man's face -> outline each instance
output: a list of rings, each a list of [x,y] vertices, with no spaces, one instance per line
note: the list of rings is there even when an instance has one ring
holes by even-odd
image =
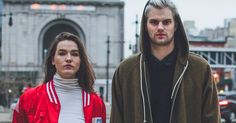
[[[163,46],[174,45],[173,40],[174,40],[173,36],[174,38],[175,27],[175,23],[172,12],[171,11],[169,8],[161,8],[163,9],[152,8],[147,15],[147,29],[149,36],[151,40],[151,45],[154,46]]]

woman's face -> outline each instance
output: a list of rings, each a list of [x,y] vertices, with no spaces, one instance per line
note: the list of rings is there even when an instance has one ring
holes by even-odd
[[[57,45],[55,54],[52,60],[52,64],[55,65],[56,71],[62,78],[67,79],[77,78],[76,74],[79,70],[80,66],[80,55],[78,47],[76,43],[72,41],[68,40],[63,40],[65,41],[60,41]]]

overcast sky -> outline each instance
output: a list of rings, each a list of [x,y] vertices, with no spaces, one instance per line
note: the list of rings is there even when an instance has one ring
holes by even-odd
[[[219,26],[223,27],[224,23],[224,19],[229,18],[236,18],[236,0],[172,0],[176,5],[181,17],[183,21],[186,20],[194,20],[195,22],[195,26],[200,30],[206,28],[215,28]],[[136,15],[138,15],[138,18],[139,22],[140,22],[144,6],[147,0],[120,0],[125,2],[125,41],[134,43],[135,39],[135,26],[134,22],[135,22]],[[130,55],[131,52],[128,52],[127,49],[126,49],[126,53],[125,56]],[[129,48],[127,44],[125,48],[126,48]]]

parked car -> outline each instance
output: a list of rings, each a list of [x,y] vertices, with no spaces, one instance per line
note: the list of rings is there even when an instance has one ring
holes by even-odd
[[[232,123],[232,119],[233,121],[236,117],[236,92],[234,91],[231,91],[227,92],[219,93],[219,102],[221,114],[221,117],[226,120],[224,121],[227,123]]]

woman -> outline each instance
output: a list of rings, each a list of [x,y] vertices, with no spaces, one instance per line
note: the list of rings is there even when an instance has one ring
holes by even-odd
[[[88,58],[83,45],[78,37],[70,33],[66,32],[62,32],[56,37],[49,50],[45,65],[45,73],[44,84],[41,85],[28,91],[21,96],[18,104],[14,111],[13,118],[13,123],[105,123],[106,117],[105,106],[103,102],[100,97],[96,95],[93,89],[93,85],[95,80],[95,76],[91,65],[88,60]]]

